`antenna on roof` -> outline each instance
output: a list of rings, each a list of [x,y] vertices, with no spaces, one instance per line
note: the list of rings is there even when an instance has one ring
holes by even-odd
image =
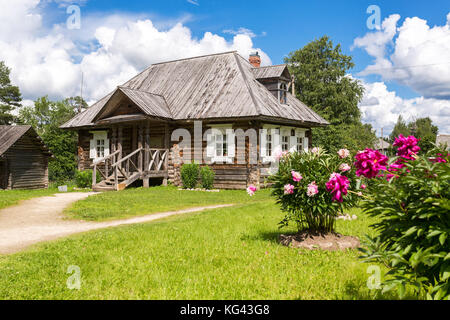
[[[78,106],[77,106],[79,114],[81,112],[83,97],[83,85],[84,75],[82,71],[81,74],[81,81],[80,96],[81,100]]]

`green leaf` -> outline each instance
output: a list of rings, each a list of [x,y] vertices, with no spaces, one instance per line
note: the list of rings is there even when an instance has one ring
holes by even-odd
[[[446,233],[442,233],[439,238],[439,240],[442,246],[443,244],[444,246],[444,244],[446,240],[448,235]]]

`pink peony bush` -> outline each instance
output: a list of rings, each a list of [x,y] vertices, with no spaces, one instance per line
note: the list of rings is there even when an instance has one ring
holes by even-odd
[[[413,135],[406,138],[400,135],[393,144],[397,149],[397,156],[390,161],[386,170],[373,175],[374,169],[360,173],[371,178],[368,188],[368,197],[363,198],[361,205],[365,212],[376,219],[377,223],[371,226],[376,231],[377,237],[367,237],[364,247],[361,251],[366,262],[383,264],[390,270],[383,278],[381,289],[385,292],[396,288],[401,298],[408,290],[416,293],[419,298],[436,299],[450,299],[450,174],[449,155],[445,150],[435,149],[424,155],[419,154],[418,140]],[[358,159],[355,165],[362,166],[363,159]]]
[[[359,198],[357,193],[362,191],[357,188],[358,180],[355,174],[355,169],[349,162],[351,153],[345,149],[341,149],[337,154],[329,154],[320,148],[314,148],[309,152],[291,153],[280,158],[279,171],[270,178],[273,183],[273,194],[286,215],[280,225],[285,226],[291,223],[295,223],[299,231],[308,230],[315,232],[334,232],[336,218],[345,208],[353,206]]]

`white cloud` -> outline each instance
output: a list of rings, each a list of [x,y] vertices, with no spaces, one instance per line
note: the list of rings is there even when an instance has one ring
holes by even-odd
[[[240,34],[247,35],[252,38],[257,36],[256,35],[256,34],[251,30],[247,28],[241,27],[240,28],[236,30],[230,29],[223,30],[223,33],[234,35],[236,35]]]
[[[117,14],[110,15],[98,19],[83,14],[81,30],[67,30],[64,24],[54,25],[49,28],[42,24],[44,12],[38,10],[39,0],[0,0],[0,58],[12,69],[11,76],[13,82],[19,86],[25,99],[34,99],[43,95],[48,95],[52,98],[62,98],[80,94],[81,71],[84,75],[84,98],[90,101],[98,99],[139,72],[150,64],[163,61],[227,51],[236,50],[246,58],[252,51],[259,51],[264,65],[271,64],[270,58],[260,48],[254,48],[250,34],[236,34],[231,41],[207,31],[201,38],[196,38],[192,35],[191,30],[180,22],[164,28],[147,18]],[[68,1],[58,1],[63,3]]]
[[[192,0],[186,0],[187,2],[194,5],[199,6],[199,5],[198,1]]]
[[[367,33],[364,37],[354,39],[353,47],[361,47],[376,60],[358,75],[363,76],[371,74],[378,74],[386,81],[395,81],[412,89],[427,98],[450,99],[450,12],[447,16],[447,23],[442,26],[428,26],[427,21],[416,17],[406,18],[401,26],[397,29],[397,24],[400,18],[399,14],[391,15],[383,21],[381,30]]]
[[[385,135],[390,134],[397,120],[400,114],[405,120],[410,121],[417,118],[426,117],[430,117],[434,124],[438,125],[440,133],[450,133],[450,101],[446,100],[420,97],[411,99],[404,99],[400,97],[393,91],[389,91],[384,82],[377,82],[373,83],[363,83],[365,87],[366,91],[363,101],[360,105],[360,109],[362,113],[364,122],[369,123],[377,130],[379,136],[382,127]]]

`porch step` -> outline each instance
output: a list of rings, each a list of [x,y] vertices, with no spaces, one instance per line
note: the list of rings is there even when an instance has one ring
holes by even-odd
[[[93,191],[98,192],[114,191],[116,190],[114,186],[107,186],[98,184],[93,187]]]
[[[137,172],[130,176],[130,178],[120,183],[119,183],[117,188],[118,190],[122,190],[129,186],[130,185],[141,177],[141,173]]]

